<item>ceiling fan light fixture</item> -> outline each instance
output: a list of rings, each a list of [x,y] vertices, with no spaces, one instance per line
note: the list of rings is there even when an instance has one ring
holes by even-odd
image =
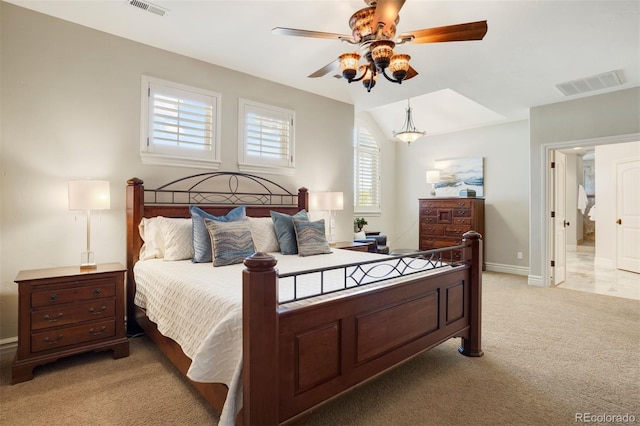
[[[376,72],[374,67],[372,66],[368,66],[367,65],[366,70],[363,70],[363,76],[362,81],[363,85],[367,90],[367,92],[370,92],[371,88],[375,86],[377,79],[377,72]]]
[[[394,78],[400,83],[406,76],[409,70],[410,55],[406,54],[394,54],[390,60],[389,68]]]
[[[417,130],[413,122],[412,117],[412,111],[410,106],[410,102],[408,99],[408,106],[406,112],[406,116],[405,121],[403,127],[400,132],[393,131],[393,136],[397,139],[410,145],[410,143],[425,135],[426,132]]]
[[[355,77],[357,73],[360,56],[357,52],[349,52],[343,54],[339,56],[340,67],[344,78],[351,82]]]
[[[370,48],[372,58],[375,64],[378,69],[383,70],[389,66],[391,59],[394,54],[393,49],[395,47],[395,43],[390,40],[379,40],[371,43]]]

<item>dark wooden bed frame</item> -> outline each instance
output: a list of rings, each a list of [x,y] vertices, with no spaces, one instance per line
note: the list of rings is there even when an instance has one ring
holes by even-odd
[[[417,277],[396,285],[367,289],[354,293],[335,296],[326,301],[314,302],[300,308],[284,309],[278,305],[278,277],[275,258],[265,253],[257,253],[246,260],[243,275],[243,408],[236,420],[237,425],[273,425],[292,422],[319,405],[409,359],[453,337],[461,337],[460,354],[476,357],[481,356],[481,236],[473,231],[463,235],[463,262],[425,277]],[[211,214],[222,215],[238,204],[246,205],[248,217],[269,217],[271,210],[292,214],[308,206],[308,191],[302,187],[296,195],[285,191],[283,196],[268,189],[260,197],[250,194],[256,204],[250,204],[236,185],[238,180],[248,178],[260,186],[271,182],[255,176],[236,173],[214,173],[194,176],[197,182],[185,191],[173,191],[169,203],[158,199],[167,194],[167,185],[151,191],[152,200],[145,201],[145,190],[141,179],[133,178],[127,182],[127,328],[130,335],[143,331],[185,376],[191,362],[176,342],[159,333],[156,326],[134,302],[136,288],[133,272],[143,242],[137,230],[142,217],[190,217],[188,206],[204,200],[199,206]],[[227,386],[219,383],[190,382],[220,413],[227,394]],[[193,188],[213,175],[231,180],[230,189],[222,192],[203,192]],[[284,203],[286,197],[294,200]]]

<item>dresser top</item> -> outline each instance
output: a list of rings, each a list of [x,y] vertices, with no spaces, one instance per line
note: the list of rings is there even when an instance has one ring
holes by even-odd
[[[20,271],[15,280],[16,282],[41,279],[54,278],[70,276],[77,276],[94,274],[125,271],[127,269],[119,263],[108,263],[106,264],[98,264],[96,268],[90,269],[81,269],[80,266],[60,267],[29,270]]]

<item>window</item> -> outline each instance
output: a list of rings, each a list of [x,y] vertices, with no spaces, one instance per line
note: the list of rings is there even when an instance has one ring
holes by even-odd
[[[220,165],[220,131],[219,127],[220,117],[220,94],[213,92],[163,80],[142,76],[141,129],[141,156],[144,164],[171,165],[204,168],[217,170]]]
[[[294,111],[258,103],[240,98],[239,103],[239,170],[246,172],[261,172],[291,175],[295,171],[294,156]]]
[[[376,142],[367,129],[359,126],[356,130],[356,135],[354,143],[354,194],[355,198],[354,203],[354,208],[355,212],[366,213],[376,213],[380,212],[380,151]]]

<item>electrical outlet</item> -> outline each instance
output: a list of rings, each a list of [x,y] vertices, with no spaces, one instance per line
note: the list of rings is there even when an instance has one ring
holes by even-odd
[[[522,260],[523,258],[523,252],[518,251],[517,254],[517,258],[518,260]]]

